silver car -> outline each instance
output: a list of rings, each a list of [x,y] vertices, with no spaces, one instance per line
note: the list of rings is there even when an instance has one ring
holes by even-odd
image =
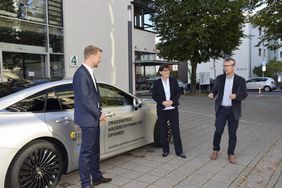
[[[2,97],[0,99],[0,187],[14,188],[23,187],[30,188],[34,187],[38,188],[53,187],[58,183],[63,173],[68,173],[78,168],[78,160],[81,142],[81,135],[80,128],[73,122],[74,110],[74,100],[72,84],[72,80],[63,80],[61,81],[51,82],[45,83],[30,87],[18,89],[15,87],[1,86]],[[101,160],[154,142],[156,145],[160,146],[159,128],[156,122],[157,118],[155,110],[155,103],[151,100],[142,100],[114,86],[104,83],[99,83],[99,87],[102,99],[103,111],[108,117],[106,121],[101,123],[100,127],[101,133],[100,145],[101,153]]]
[[[257,78],[252,78],[247,80],[246,83],[248,91],[249,90],[258,90],[260,89],[265,91],[268,92],[276,89],[276,84],[275,80],[271,79],[273,78],[267,77],[255,77]]]

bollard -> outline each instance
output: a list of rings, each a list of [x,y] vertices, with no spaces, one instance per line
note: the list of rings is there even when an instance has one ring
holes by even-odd
[[[261,94],[261,89],[260,87],[258,93]]]

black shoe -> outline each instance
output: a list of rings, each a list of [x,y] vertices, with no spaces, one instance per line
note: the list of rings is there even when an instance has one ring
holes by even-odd
[[[94,186],[90,185],[85,188],[94,188]]]
[[[163,152],[162,157],[167,157],[168,155],[168,153],[164,153]]]
[[[187,158],[186,155],[182,153],[183,154],[176,155],[182,158],[186,158],[185,159]]]
[[[93,185],[96,186],[103,183],[108,183],[112,181],[112,180],[113,179],[109,178],[102,177],[100,180],[93,182]]]

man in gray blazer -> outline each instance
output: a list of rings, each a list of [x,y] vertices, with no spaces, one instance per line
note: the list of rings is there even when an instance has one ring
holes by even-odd
[[[102,50],[94,45],[90,45],[85,48],[84,52],[84,56],[85,60],[75,73],[73,79],[74,98],[75,104],[74,118],[74,122],[80,126],[81,130],[81,134],[82,140],[79,159],[79,170],[82,188],[91,188],[95,185],[98,185],[102,183],[106,183],[112,180],[109,178],[104,178],[101,173],[100,168],[100,121],[104,121],[106,117],[102,112],[101,105],[101,101],[99,89],[93,71],[96,66],[97,68],[100,62]],[[92,184],[91,181],[91,176],[92,178]]]
[[[220,75],[216,78],[214,86],[208,96],[212,100],[216,95],[217,97],[215,104],[216,117],[215,124],[215,131],[213,141],[213,151],[211,155],[211,160],[216,160],[218,157],[218,153],[220,149],[220,144],[221,138],[226,122],[228,122],[229,144],[227,153],[229,162],[236,165],[235,150],[237,139],[237,131],[239,123],[239,119],[241,116],[241,101],[245,99],[248,95],[247,92],[245,79],[235,74],[235,66],[236,62],[233,58],[229,58],[224,60],[224,74]]]

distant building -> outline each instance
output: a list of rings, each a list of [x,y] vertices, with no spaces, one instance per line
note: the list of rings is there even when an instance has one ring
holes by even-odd
[[[261,65],[263,62],[268,63],[270,59],[282,60],[282,48],[275,50],[270,50],[266,47],[261,44],[258,47],[259,39],[263,34],[263,29],[256,27],[254,28],[250,23],[244,24],[244,33],[246,37],[242,39],[242,43],[238,48],[238,50],[234,51],[234,55],[232,57],[237,61],[236,68],[236,73],[246,79],[256,76],[253,72],[254,68]],[[212,59],[208,62],[199,64],[197,70],[197,78],[199,77],[199,73],[206,72],[210,73],[210,78],[213,79],[218,75],[223,73],[223,59],[219,59],[215,60]],[[188,75],[188,82],[190,82]],[[184,77],[181,74],[180,77]]]

